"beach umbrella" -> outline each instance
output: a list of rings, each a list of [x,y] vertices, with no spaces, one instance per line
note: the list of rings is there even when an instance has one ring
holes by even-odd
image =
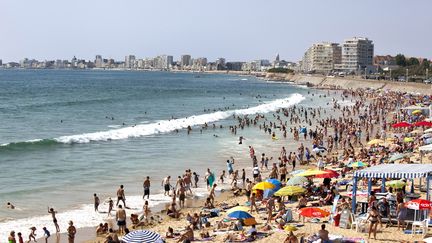
[[[421,114],[423,112],[420,110],[415,110],[411,113],[416,115],[418,114]]]
[[[299,213],[301,216],[315,218],[321,218],[329,216],[330,214],[331,213],[326,210],[324,210],[320,208],[312,207],[307,207],[299,210]]]
[[[275,188],[279,189],[282,185],[282,184],[279,180],[275,179],[267,179],[266,182],[268,182],[276,186],[275,187],[274,189],[277,189]]]
[[[128,243],[144,243],[142,242],[151,243],[156,243],[163,242],[161,236],[158,234],[154,232],[146,230],[137,230],[129,233],[123,237],[122,241]]]
[[[432,122],[424,121],[419,121],[421,122],[417,122],[412,125],[419,127],[417,126],[428,127],[432,127]]]
[[[408,143],[409,142],[413,142],[414,140],[414,138],[410,137],[405,137],[403,141],[403,142]]]
[[[339,177],[339,173],[336,172],[336,171],[328,169],[324,170],[325,173],[323,174],[319,174],[314,177],[318,178],[335,178]]]
[[[287,186],[278,190],[275,194],[277,196],[289,196],[301,194],[305,192],[306,190],[304,188],[297,186]]]
[[[295,175],[302,172],[307,171],[303,169],[298,169],[300,170],[295,170],[290,172],[289,174],[294,175]]]
[[[361,167],[365,167],[369,164],[359,161],[357,162],[355,162],[348,165],[348,167],[354,167],[352,168]]]
[[[243,211],[235,211],[230,213],[227,216],[231,218],[241,219],[252,218],[254,217],[247,212]]]
[[[432,134],[430,133],[426,133],[424,134],[419,138],[426,139],[432,137]]]
[[[420,210],[427,210],[432,209],[432,203],[431,201],[419,198],[420,199],[415,199],[405,203],[405,207],[415,210],[415,212],[414,217],[415,215],[414,222],[416,219],[417,211]]]
[[[392,143],[396,141],[397,139],[398,138],[391,137],[389,138],[388,139],[387,137],[386,142],[391,142]]]
[[[401,180],[394,180],[386,182],[386,185],[391,187],[394,188],[401,188],[405,186],[406,186],[406,182],[405,182]]]
[[[234,207],[228,210],[227,213],[228,214],[229,214],[236,211],[244,211],[246,212],[250,210],[250,207],[242,206],[238,206]]]
[[[308,170],[307,170],[301,173],[296,174],[296,176],[302,176],[306,177],[309,176],[313,176],[321,174],[324,174],[325,172],[320,170],[312,169]]]
[[[288,225],[284,227],[284,230],[289,232],[298,230],[298,228],[296,226],[292,225]]]
[[[398,122],[400,123],[396,123],[391,126],[394,128],[398,128],[411,127],[412,125],[410,123],[406,122]]]
[[[432,128],[430,128],[424,131],[426,133],[432,133]]]
[[[416,199],[406,202],[405,205],[407,208],[415,210],[421,210],[432,209],[432,203],[431,201],[419,198],[420,199]]]
[[[417,129],[418,130],[414,130],[409,133],[414,135],[423,133],[423,132]]]
[[[320,146],[313,148],[312,151],[316,153],[320,153],[325,151],[328,150],[324,147],[318,147]]]
[[[399,153],[395,153],[397,154],[393,154],[389,159],[390,162],[396,161],[404,158],[405,156],[406,155]]]
[[[371,145],[375,145],[384,143],[384,141],[380,139],[375,139],[371,140],[366,144]]]
[[[254,185],[252,189],[255,190],[263,190],[263,191],[268,189],[272,189],[276,187],[275,185],[269,182],[265,181],[264,182],[260,182],[255,185]]]
[[[286,184],[289,186],[302,185],[306,182],[308,182],[308,179],[306,177],[302,176],[295,176],[291,178],[290,178]]]

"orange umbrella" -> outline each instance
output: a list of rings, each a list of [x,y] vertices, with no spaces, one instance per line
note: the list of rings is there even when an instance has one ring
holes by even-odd
[[[312,207],[307,207],[299,210],[299,214],[305,217],[321,218],[326,217],[330,215],[330,212],[327,211],[320,208]]]
[[[324,170],[325,174],[319,174],[314,177],[316,178],[335,178],[339,177],[339,173],[336,172],[336,171],[328,169]]]

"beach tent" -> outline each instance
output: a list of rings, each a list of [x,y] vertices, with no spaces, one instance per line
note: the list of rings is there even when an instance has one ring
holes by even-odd
[[[356,171],[354,174],[352,195],[352,207],[353,213],[355,213],[356,207],[357,183],[359,179],[364,178],[368,178],[368,193],[370,194],[372,187],[372,178],[382,179],[382,186],[381,188],[384,193],[385,187],[386,178],[399,179],[408,179],[412,180],[416,178],[425,178],[426,180],[427,195],[426,199],[429,200],[430,198],[429,192],[430,184],[432,177],[432,164],[383,164],[375,166]]]

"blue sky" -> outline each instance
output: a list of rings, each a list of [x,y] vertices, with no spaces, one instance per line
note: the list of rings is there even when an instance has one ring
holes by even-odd
[[[96,54],[100,54],[105,58],[124,59],[125,55],[134,54],[138,57],[149,57],[161,54],[172,54],[175,60],[182,54],[188,53],[194,56],[205,56],[212,60],[218,57],[224,57],[231,61],[264,58],[273,59],[277,52],[285,60],[298,61],[306,50],[312,43],[321,41],[342,42],[346,38],[354,36],[366,36],[375,42],[375,55],[404,53],[409,56],[418,56],[432,58],[432,1],[428,0],[405,1],[401,0],[269,0],[265,1],[247,0],[221,0],[217,1],[195,0],[157,0],[153,1],[139,0],[76,0],[72,1],[58,0],[41,0],[35,1],[13,0],[0,0],[0,58],[4,61],[16,61],[25,57],[40,59],[70,59],[74,56],[93,60]]]

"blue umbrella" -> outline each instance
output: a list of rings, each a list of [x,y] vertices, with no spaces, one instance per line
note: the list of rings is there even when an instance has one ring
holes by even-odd
[[[123,237],[122,241],[128,243],[156,243],[163,242],[160,235],[154,232],[145,230],[136,230],[138,231],[133,231],[129,233]]]
[[[266,181],[271,183],[271,184],[275,185],[275,188],[280,188],[282,184],[281,183],[279,180],[275,179],[267,179]]]
[[[228,214],[228,217],[232,218],[243,219],[249,218],[253,218],[253,216],[246,212],[242,211],[235,211]]]

